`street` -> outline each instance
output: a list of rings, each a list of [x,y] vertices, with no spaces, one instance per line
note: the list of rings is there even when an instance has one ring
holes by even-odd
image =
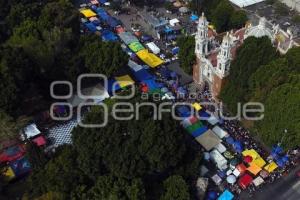
[[[300,198],[300,176],[299,178],[296,174],[300,169],[300,165],[293,170],[285,177],[283,177],[278,180],[272,184],[264,185],[261,189],[256,191],[254,196],[250,198],[246,192],[241,193],[240,199],[243,200],[247,200],[251,199],[256,200],[266,200],[270,198],[272,198],[272,200],[299,200]]]

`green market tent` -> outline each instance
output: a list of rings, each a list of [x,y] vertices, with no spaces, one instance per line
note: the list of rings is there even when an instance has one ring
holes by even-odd
[[[140,51],[141,50],[145,49],[143,45],[139,42],[134,42],[130,44],[129,47],[134,53],[135,51],[135,53]]]

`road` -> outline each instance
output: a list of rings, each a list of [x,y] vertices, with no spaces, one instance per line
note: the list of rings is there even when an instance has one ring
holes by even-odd
[[[261,190],[260,190],[251,198],[250,199],[246,193],[241,194],[240,199],[243,200],[267,200],[271,198],[273,199],[271,200],[299,200],[300,198],[300,178],[296,176],[296,172],[300,170],[300,165],[293,170],[285,177],[280,178],[280,179],[275,182],[274,183],[263,186]]]

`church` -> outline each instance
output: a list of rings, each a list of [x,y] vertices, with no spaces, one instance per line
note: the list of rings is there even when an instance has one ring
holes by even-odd
[[[285,54],[288,50],[294,46],[298,46],[298,44],[294,42],[292,33],[287,30],[287,32],[280,29],[278,25],[271,28],[273,29],[267,27],[267,22],[265,18],[260,18],[257,26],[248,25],[238,30],[229,32],[225,34],[217,34],[214,30],[209,27],[209,24],[203,12],[202,15],[199,19],[198,23],[197,32],[195,36],[195,45],[196,63],[193,67],[193,78],[194,82],[202,87],[208,87],[214,99],[218,99],[220,93],[225,84],[229,81],[228,76],[230,72],[230,65],[232,60],[235,59],[237,50],[243,43],[246,38],[251,36],[258,37],[267,36],[277,48],[277,49],[281,54]],[[217,37],[224,35],[221,43],[217,41]]]

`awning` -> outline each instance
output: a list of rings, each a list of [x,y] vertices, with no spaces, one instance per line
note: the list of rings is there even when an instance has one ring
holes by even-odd
[[[207,151],[209,151],[215,147],[216,145],[220,143],[220,140],[210,129],[204,133],[198,137],[197,136],[196,141],[202,145]]]
[[[87,18],[93,17],[97,15],[97,14],[90,9],[82,9],[84,10],[80,10],[80,14],[81,13]]]
[[[160,59],[160,58],[153,54],[148,52],[149,51],[145,49],[143,50],[142,50],[136,53],[139,58],[148,65],[152,68],[158,67],[159,66],[164,63],[164,61]]]
[[[196,102],[192,104],[192,106],[196,111],[200,111],[202,108],[202,106],[198,103]]]
[[[273,161],[272,162],[265,166],[264,169],[270,173],[274,171],[274,170],[278,168],[277,164]]]
[[[134,82],[129,75],[125,75],[123,76],[115,77],[115,78],[122,89],[123,88],[129,86],[129,85],[133,85],[134,83]]]
[[[231,200],[235,197],[234,196],[229,190],[225,190],[219,197],[217,200]]]
[[[143,45],[139,42],[134,42],[130,44],[129,47],[132,51],[136,53],[137,52],[141,51],[141,50],[145,49]]]

